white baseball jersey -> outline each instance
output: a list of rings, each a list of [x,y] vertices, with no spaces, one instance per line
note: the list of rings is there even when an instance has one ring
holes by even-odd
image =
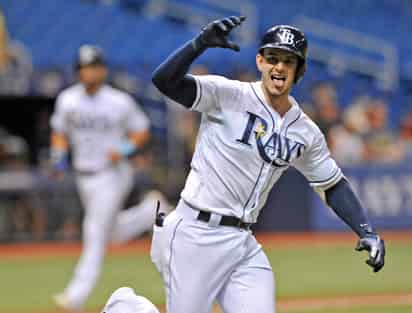
[[[308,180],[312,187],[324,189],[336,183],[342,176],[342,172],[330,155],[324,136],[316,125],[300,108],[294,98],[290,96],[291,108],[282,118],[266,101],[261,86],[261,82],[250,83],[230,80],[220,76],[209,75],[207,76],[194,76],[197,86],[197,94],[192,109],[203,113],[195,151],[191,165],[191,169],[181,196],[187,202],[193,207],[214,212],[219,214],[236,216],[246,222],[255,223],[261,209],[265,203],[271,189],[286,169],[290,166],[297,168]]]
[[[124,139],[126,139],[128,132],[142,131],[148,129],[149,125],[149,120],[130,95],[126,93],[106,85],[100,88],[96,94],[92,95],[87,94],[84,88],[81,84],[76,84],[61,92],[57,99],[55,111],[51,119],[51,125],[54,131],[65,134],[69,139],[73,157],[73,165],[75,169],[86,171],[98,171],[110,166],[109,151],[113,149],[116,150]]]

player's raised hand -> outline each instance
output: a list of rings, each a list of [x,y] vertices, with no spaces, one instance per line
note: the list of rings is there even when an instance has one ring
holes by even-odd
[[[235,28],[241,25],[241,23],[247,18],[244,16],[232,16],[226,18],[214,21],[210,23],[203,27],[199,35],[195,40],[196,44],[204,48],[211,47],[219,47],[231,49],[236,51],[240,51],[239,46],[228,38],[229,33]]]
[[[376,234],[371,233],[367,235],[359,240],[356,249],[357,251],[361,251],[365,250],[369,252],[369,259],[365,262],[374,269],[374,272],[378,272],[384,265],[385,249],[384,241]]]

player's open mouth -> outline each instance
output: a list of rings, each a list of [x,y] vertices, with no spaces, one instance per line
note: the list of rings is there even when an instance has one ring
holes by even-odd
[[[283,88],[285,86],[286,76],[274,74],[271,74],[271,80],[275,88]]]
[[[285,81],[286,79],[286,77],[285,76],[275,75],[272,74],[271,76],[271,80],[274,81]]]

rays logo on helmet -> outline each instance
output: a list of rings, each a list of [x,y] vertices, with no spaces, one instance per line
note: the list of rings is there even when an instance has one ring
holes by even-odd
[[[293,45],[294,43],[294,35],[289,29],[283,28],[278,32],[278,36],[280,40],[281,45],[282,44]]]

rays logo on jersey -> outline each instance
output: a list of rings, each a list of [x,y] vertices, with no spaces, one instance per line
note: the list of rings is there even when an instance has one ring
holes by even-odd
[[[276,167],[282,167],[289,166],[292,159],[299,158],[305,148],[305,145],[280,134],[274,132],[267,138],[266,134],[268,126],[267,122],[262,117],[250,112],[246,112],[249,116],[245,129],[241,138],[236,140],[242,144],[251,145],[250,142],[253,132],[256,143],[256,147],[261,158],[266,162]]]
[[[75,112],[71,112],[68,117],[68,123],[71,128],[79,130],[98,131],[106,131],[112,128],[113,126],[111,122],[107,116],[102,115],[90,114]]]

